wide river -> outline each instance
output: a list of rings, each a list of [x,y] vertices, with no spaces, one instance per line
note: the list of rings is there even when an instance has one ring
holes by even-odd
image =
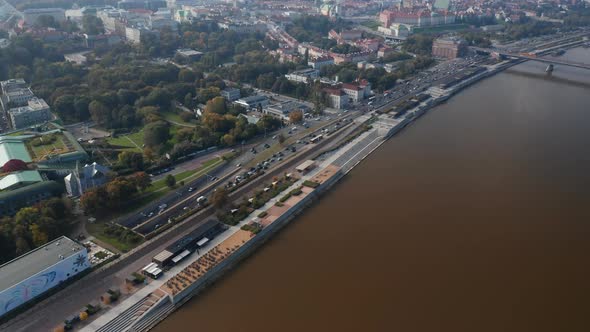
[[[558,66],[550,77],[544,73],[546,65],[528,62],[515,67],[467,89],[430,112],[387,142],[353,171],[328,194],[228,275],[159,324],[154,331],[238,331],[242,332],[313,331],[466,331],[565,332],[590,331],[590,71]],[[563,58],[590,62],[590,50],[580,48],[568,52]]]

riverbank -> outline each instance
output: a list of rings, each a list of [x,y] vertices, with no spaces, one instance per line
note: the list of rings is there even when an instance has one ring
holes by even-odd
[[[182,281],[179,285],[169,283],[170,279],[159,281],[158,294],[165,293],[152,302],[150,307],[129,305],[127,309],[116,317],[105,317],[83,330],[114,331],[124,330],[131,328],[137,331],[148,330],[188,300],[196,295],[253,252],[273,234],[287,224],[346,174],[380,146],[384,141],[421,116],[429,109],[443,102],[462,89],[484,78],[492,75],[508,67],[512,63],[507,63],[501,66],[497,66],[456,85],[451,89],[427,100],[408,112],[406,117],[396,119],[389,115],[381,115],[371,120],[373,128],[359,136],[319,165],[315,171],[301,178],[291,189],[301,188],[303,182],[316,179],[320,185],[316,188],[308,189],[300,194],[299,200],[288,202],[291,198],[277,211],[277,200],[273,200],[259,210],[252,212],[252,217],[266,212],[265,217],[248,219],[235,227],[222,237],[204,254],[193,257],[192,261],[169,272]],[[262,225],[262,231],[248,239],[244,239],[244,232],[241,227],[253,221]],[[208,257],[207,270],[203,267],[203,272],[190,265],[204,257]],[[131,323],[123,328],[122,321]],[[242,243],[234,241],[236,237],[241,238]],[[154,297],[153,293],[149,293],[145,298]],[[130,316],[135,318],[130,322]],[[267,214],[273,219],[268,219]],[[144,301],[144,297],[138,300]]]

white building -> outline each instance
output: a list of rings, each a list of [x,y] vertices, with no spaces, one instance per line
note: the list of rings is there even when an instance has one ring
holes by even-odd
[[[23,106],[27,104],[30,99],[34,98],[34,94],[27,86],[26,82],[21,78],[17,79],[12,79],[0,82],[0,87],[2,94],[0,103],[5,111],[13,107]]]
[[[315,69],[304,69],[302,70],[294,71],[289,74],[286,74],[285,77],[290,81],[303,83],[307,83],[316,79],[319,78],[319,70]]]
[[[48,104],[42,99],[36,97],[29,100],[27,106],[13,108],[8,111],[10,119],[13,129],[19,129],[50,121],[52,117]]]
[[[317,70],[321,70],[321,68],[329,65],[333,65],[335,60],[331,57],[319,57],[308,61],[308,65]]]
[[[338,109],[342,109],[346,107],[348,104],[348,99],[349,99],[346,93],[339,89],[324,89],[330,101],[331,107]]]
[[[6,263],[0,267],[0,304],[0,317],[20,306],[36,298],[56,286],[82,272],[90,267],[86,248],[69,238],[62,236],[50,242]]]
[[[248,97],[237,99],[239,100],[234,101],[234,104],[236,104],[246,108],[247,109],[255,108],[260,107],[258,106],[263,107],[269,104],[269,100],[266,96],[262,95],[256,95]]]
[[[382,26],[378,27],[378,31],[388,36],[396,37],[400,38],[404,38],[410,35],[412,30],[412,26],[410,25],[399,23],[393,23],[388,27],[384,27]]]

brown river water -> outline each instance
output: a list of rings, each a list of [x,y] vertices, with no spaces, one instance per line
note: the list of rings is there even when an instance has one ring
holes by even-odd
[[[156,327],[153,331],[242,331],[246,332],[303,331],[535,331],[590,331],[590,71],[556,66],[553,76],[546,77],[544,64],[528,62],[515,67],[470,87],[427,114],[387,142],[355,169],[327,195],[211,288],[192,300]],[[590,62],[590,50],[581,48],[567,52],[567,59]]]

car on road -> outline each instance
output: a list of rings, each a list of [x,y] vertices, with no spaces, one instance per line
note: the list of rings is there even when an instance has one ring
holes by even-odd
[[[188,192],[190,192],[194,191],[194,188],[193,187],[189,187],[188,190]]]

